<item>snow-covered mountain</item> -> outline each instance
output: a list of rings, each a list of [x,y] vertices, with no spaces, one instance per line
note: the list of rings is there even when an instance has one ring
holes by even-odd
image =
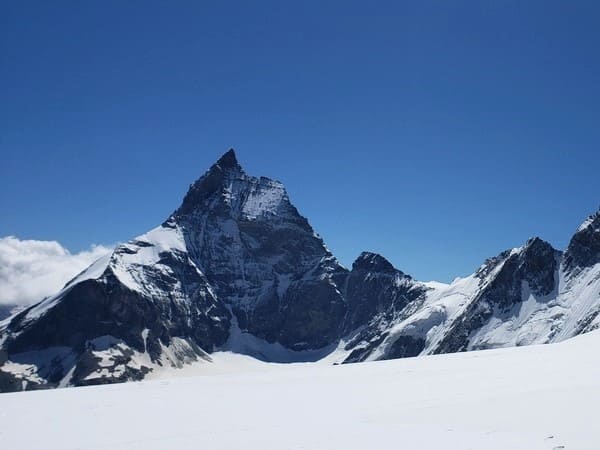
[[[585,220],[563,254],[537,237],[484,263],[474,275],[448,284],[419,282],[393,267],[383,256],[364,252],[349,270],[341,266],[303,216],[293,207],[281,182],[246,175],[231,149],[191,186],[181,205],[162,225],[120,246],[74,278],[57,294],[0,322],[0,391],[107,383],[140,379],[160,367],[181,365],[199,359],[210,360],[210,353],[225,349],[267,360],[314,360],[325,357],[332,362],[351,362],[560,341],[598,327],[600,320],[600,212]]]
[[[387,359],[402,357],[558,342],[600,327],[600,212],[588,218],[574,235],[565,253],[553,249],[550,244],[538,238],[530,239],[521,247],[506,251],[486,261],[473,275],[449,284],[412,282],[411,291],[421,289],[421,295],[400,311],[392,304],[388,310],[374,317],[366,328],[346,344],[346,351],[353,351],[345,361],[357,361]],[[398,286],[398,280],[389,283]]]

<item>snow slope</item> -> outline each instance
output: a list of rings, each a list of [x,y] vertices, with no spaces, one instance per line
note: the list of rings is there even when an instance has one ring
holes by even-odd
[[[323,363],[282,364],[264,363],[251,358],[230,353],[216,353],[212,356],[221,364],[199,363],[179,371],[178,375],[191,374],[200,369],[204,375],[112,385],[6,394],[0,396],[0,443],[12,450],[37,448],[54,449],[233,449],[353,449],[398,447],[416,449],[598,449],[600,438],[595,412],[600,400],[600,358],[594,348],[600,347],[600,333],[595,331],[558,344],[480,351],[334,366]],[[210,366],[220,369],[211,373]]]

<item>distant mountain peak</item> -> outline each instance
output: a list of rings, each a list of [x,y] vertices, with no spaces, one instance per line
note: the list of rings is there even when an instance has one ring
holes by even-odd
[[[216,163],[220,167],[224,169],[233,168],[241,168],[236,156],[234,148],[230,148],[227,152],[222,155]]]
[[[391,263],[384,257],[374,252],[364,251],[359,256],[354,262],[352,266],[352,270],[364,270],[372,272],[378,272],[391,273],[397,271]]]
[[[577,231],[573,236],[566,251],[565,266],[570,273],[576,268],[590,267],[600,262],[600,211],[597,212],[589,216],[580,226]]]
[[[526,245],[527,247],[536,245],[540,245],[541,244],[546,242],[540,238],[537,236],[533,236],[526,241]]]
[[[549,242],[544,240],[539,237],[535,236],[527,240],[527,241],[522,250],[525,256],[527,256],[540,251],[556,251]]]
[[[600,209],[593,214],[587,217],[585,221],[580,225],[577,231],[578,232],[580,232],[590,228],[599,229],[600,229]]]

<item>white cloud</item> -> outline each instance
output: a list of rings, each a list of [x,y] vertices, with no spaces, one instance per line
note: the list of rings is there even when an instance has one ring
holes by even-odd
[[[101,245],[92,245],[89,250],[73,254],[59,243],[54,241],[22,240],[13,236],[0,238],[0,305],[7,304],[29,305],[59,291],[67,282],[97,259],[112,249]]]

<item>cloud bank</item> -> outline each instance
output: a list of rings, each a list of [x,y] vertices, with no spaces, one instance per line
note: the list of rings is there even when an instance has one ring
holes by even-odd
[[[71,253],[59,243],[55,241],[23,240],[13,236],[0,237],[0,305],[29,305],[57,292],[71,279],[97,259],[112,249],[101,245],[92,245],[90,249],[77,253]]]

